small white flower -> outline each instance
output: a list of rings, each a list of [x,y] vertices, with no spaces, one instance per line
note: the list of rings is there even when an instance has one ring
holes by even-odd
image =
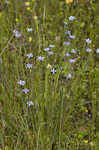
[[[44,51],[49,51],[51,49],[49,48],[44,48]]]
[[[93,41],[88,38],[87,40],[86,38],[86,43],[89,44]]]
[[[89,145],[94,146],[94,143],[92,142],[89,143],[91,144]]]
[[[66,41],[62,44],[68,46],[70,45],[70,42],[67,41],[66,43]]]
[[[26,95],[30,90],[26,88],[22,90]]]
[[[32,53],[25,55],[29,58],[32,58],[33,56],[33,54]]]
[[[26,68],[27,68],[31,69],[33,65],[34,64],[26,64]]]
[[[69,19],[70,21],[74,21],[76,19],[75,16],[70,16]]]
[[[48,51],[48,55],[53,55],[55,53],[52,51]]]
[[[71,55],[68,53],[66,53],[65,56],[69,57]]]
[[[31,101],[28,101],[27,104],[29,107],[34,105],[35,104]]]
[[[99,48],[97,48],[96,53],[99,53]]]
[[[72,77],[72,75],[70,73],[66,75],[67,80],[68,79],[71,79]]]
[[[52,67],[49,63],[47,66],[47,68],[51,68]]]
[[[21,80],[17,82],[19,85],[23,85],[24,86],[25,85],[25,81]]]
[[[75,39],[75,36],[73,35],[68,36],[72,39]]]
[[[88,49],[87,47],[86,52],[91,52],[93,50],[89,48]]]
[[[16,38],[20,38],[21,36],[22,35],[18,32],[20,31],[14,30],[13,31],[13,32]]]
[[[49,46],[50,48],[54,48],[56,46],[51,44]]]
[[[73,54],[77,53],[76,49],[72,49],[72,53],[75,53]]]
[[[45,60],[44,59],[44,57],[40,56],[38,56],[38,60],[41,61]]]
[[[74,59],[69,59],[70,64],[71,63],[75,63],[77,61]]]
[[[27,28],[27,32],[32,32],[34,30],[31,28]]]
[[[54,69],[51,69],[51,73],[53,73],[53,74],[57,72],[56,69],[52,68]]]

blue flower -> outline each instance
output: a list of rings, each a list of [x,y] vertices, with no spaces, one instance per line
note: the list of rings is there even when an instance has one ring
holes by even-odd
[[[72,75],[70,73],[66,75],[67,80],[68,79],[71,79],[72,77]]]
[[[20,38],[21,36],[20,32],[16,30],[13,30],[13,34],[14,34],[16,38]]]
[[[87,47],[86,52],[88,52],[88,53],[92,51],[92,49],[88,48]]]
[[[26,88],[22,90],[26,95],[30,90]]]
[[[31,101],[28,101],[27,104],[29,107],[34,105],[35,104]]]
[[[69,19],[70,21],[74,21],[76,19],[75,16],[70,16]]]
[[[38,56],[38,60],[41,61],[45,60],[44,59],[44,57],[40,56]]]
[[[48,51],[48,55],[53,55],[55,53],[52,51]]]
[[[69,59],[70,64],[71,63],[75,63],[77,61],[74,59]]]
[[[44,48],[44,51],[49,51],[51,49],[49,48]]]
[[[24,86],[25,85],[25,81],[21,80],[17,82],[18,84]]]
[[[27,68],[31,69],[33,65],[34,64],[26,64],[26,68]]]
[[[52,68],[54,69],[51,69],[51,73],[53,73],[53,74],[57,72],[56,69]]]
[[[75,39],[75,36],[73,35],[68,36],[72,39]]]
[[[75,53],[73,54],[77,53],[76,49],[72,49],[72,53]]]
[[[33,54],[32,53],[25,55],[29,58],[32,58],[33,56]]]
[[[86,43],[89,44],[93,41],[88,38],[87,40],[86,38]]]
[[[66,53],[65,56],[69,57],[71,55],[68,53]]]
[[[99,48],[97,48],[96,53],[99,53]]]
[[[71,35],[71,31],[66,31],[65,34],[70,35]]]
[[[70,42],[66,41],[62,44],[68,46],[70,45]]]

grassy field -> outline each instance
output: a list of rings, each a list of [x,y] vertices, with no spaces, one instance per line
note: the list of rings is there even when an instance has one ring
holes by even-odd
[[[97,0],[27,0],[29,1],[21,0],[1,0],[0,3],[0,150],[99,150],[99,1]]]

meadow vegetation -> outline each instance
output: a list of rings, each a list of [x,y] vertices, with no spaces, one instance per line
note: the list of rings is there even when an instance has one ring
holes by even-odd
[[[99,4],[98,0],[27,0],[29,1],[21,0],[1,0],[0,3],[0,150],[99,150]]]

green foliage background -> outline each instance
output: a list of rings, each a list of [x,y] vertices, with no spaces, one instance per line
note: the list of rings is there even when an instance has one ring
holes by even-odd
[[[24,0],[2,0],[0,3],[0,66],[0,145],[3,150],[6,144],[10,150],[17,150],[15,149],[24,150],[72,150],[98,150],[99,148],[99,55],[96,51],[99,47],[99,4],[98,0],[74,0],[74,2],[67,5],[64,0],[30,0],[30,11],[27,11]],[[73,54],[72,58],[76,58],[76,63],[71,64],[67,61],[70,59],[64,56],[66,52],[71,53],[71,48],[77,48],[77,54]],[[71,33],[77,37],[73,40],[69,40],[72,44],[69,46],[64,46],[63,42],[69,39],[64,35],[67,30],[73,31]],[[56,45],[53,49],[54,55],[49,57],[43,49],[50,44]],[[29,88],[30,92],[25,95],[22,91],[23,87],[16,83],[20,80],[25,80],[26,82],[25,88]],[[93,40],[89,47],[92,49],[92,53],[87,53],[86,50],[87,46],[85,42],[87,38]],[[13,33],[13,30],[17,30],[22,34],[21,38],[16,38]],[[46,68],[49,63],[53,69],[54,67],[57,71],[54,75],[50,71],[51,68]],[[33,69],[28,69],[25,67],[27,63],[33,63]],[[39,56],[44,56],[45,58],[43,62],[39,62],[37,58]],[[65,74],[72,73],[72,79],[66,79]],[[69,16],[75,16],[76,20],[71,22],[68,19]],[[33,58],[28,59],[26,56],[27,53],[33,53]],[[26,103],[31,100],[35,105],[29,107]],[[32,28],[33,32],[29,33],[25,30],[28,28]],[[32,41],[29,43],[29,37],[32,37]],[[39,17],[36,19],[33,17],[35,16]],[[16,18],[18,18],[18,22],[16,22]]]

